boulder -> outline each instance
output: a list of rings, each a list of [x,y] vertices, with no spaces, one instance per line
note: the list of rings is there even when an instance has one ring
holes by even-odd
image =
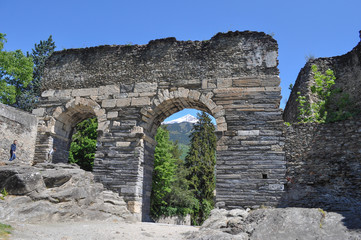
[[[14,195],[24,195],[36,190],[44,188],[44,183],[41,174],[30,167],[26,167],[14,168],[10,166],[2,166],[0,169],[0,190],[5,188],[8,193]]]
[[[333,212],[328,212],[315,208],[308,209],[304,208],[265,208],[267,209],[245,210],[234,209],[229,211],[218,209],[212,210],[210,217],[204,223],[198,232],[194,232],[187,236],[187,239],[209,240],[218,239],[238,239],[261,240],[265,239],[270,240],[284,240],[293,239],[304,240],[323,239],[327,240],[348,239],[361,239],[361,225],[351,228],[346,225],[345,215]],[[356,214],[352,216],[347,216],[354,222],[360,222],[360,215]]]
[[[10,166],[0,166],[0,185],[1,189],[5,188],[9,195],[2,200],[0,198],[0,219],[11,221],[24,221],[28,222],[51,221],[64,221],[82,219],[98,219],[116,218],[131,221],[135,221],[134,217],[128,210],[126,204],[123,199],[118,193],[104,190],[103,185],[94,181],[93,173],[85,171],[74,165],[62,164],[53,164],[45,163],[32,166],[22,166],[13,164]]]

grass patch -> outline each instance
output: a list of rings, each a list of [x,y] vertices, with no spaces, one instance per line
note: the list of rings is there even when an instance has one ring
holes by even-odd
[[[12,227],[9,225],[4,224],[0,223],[0,239],[8,239],[8,238],[11,233]]]

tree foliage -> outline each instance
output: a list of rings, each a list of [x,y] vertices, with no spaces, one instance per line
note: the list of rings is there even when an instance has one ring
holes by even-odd
[[[98,123],[96,118],[91,118],[83,121],[77,124],[75,128],[75,134],[73,134],[69,154],[69,162],[78,164],[81,168],[87,171],[92,171],[93,167],[96,148],[97,138],[97,131]]]
[[[335,83],[336,78],[333,71],[329,69],[323,74],[319,71],[316,65],[312,65],[311,69],[314,75],[315,84],[310,87],[311,92],[317,97],[317,101],[310,103],[306,97],[307,96],[302,96],[300,92],[296,92],[298,96],[296,100],[299,104],[298,108],[299,112],[298,117],[299,122],[319,122],[317,123],[333,122],[347,119],[351,117],[356,114],[352,106],[353,106],[348,94],[341,94],[342,91],[338,88],[333,87]]]
[[[172,147],[171,143],[169,140],[169,133],[165,128],[160,127],[157,131],[155,138],[157,144],[155,148],[154,157],[154,167],[152,181],[151,204],[151,214],[155,217],[162,215],[169,204],[169,198],[171,190],[171,186],[175,179],[174,177],[176,168],[175,161],[171,153]]]
[[[16,99],[24,90],[32,80],[33,64],[32,58],[24,55],[21,50],[9,51],[4,51],[4,45],[7,41],[6,38],[6,34],[0,33],[0,102],[5,104],[12,105],[16,103]]]
[[[30,56],[32,57],[34,65],[33,75],[33,79],[22,94],[17,97],[17,103],[18,107],[22,109],[27,111],[31,111],[36,105],[40,98],[41,94],[41,89],[42,77],[44,72],[45,62],[50,56],[54,51],[56,47],[51,35],[50,35],[47,41],[40,41],[40,43],[35,45]]]
[[[187,172],[184,166],[184,161],[180,160],[181,152],[177,142],[173,144],[169,139],[169,131],[164,127],[159,127],[155,138],[157,142],[157,146],[155,147],[154,160],[154,166],[152,182],[151,203],[151,215],[155,220],[161,216],[184,216],[191,213],[196,201],[192,193],[189,189],[186,177]]]
[[[194,224],[202,224],[203,222],[208,216],[214,204],[215,177],[216,151],[216,144],[215,127],[211,121],[210,117],[205,113],[203,112],[197,116],[199,120],[194,126],[191,136],[191,146],[185,161],[185,165],[188,170],[187,178],[189,182],[191,191],[192,190],[195,197],[198,201],[198,207],[193,210],[192,220]]]

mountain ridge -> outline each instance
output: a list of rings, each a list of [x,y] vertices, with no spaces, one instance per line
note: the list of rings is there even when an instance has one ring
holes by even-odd
[[[188,114],[184,116],[170,121],[163,122],[162,124],[168,125],[170,124],[181,123],[186,122],[194,124],[194,123],[198,122],[198,119],[190,114]]]

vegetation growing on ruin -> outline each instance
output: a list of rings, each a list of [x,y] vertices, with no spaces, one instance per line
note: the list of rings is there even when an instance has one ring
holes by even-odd
[[[316,65],[312,65],[312,72],[314,75],[315,84],[310,87],[311,92],[317,97],[317,101],[310,103],[309,99],[308,99],[299,92],[296,92],[298,96],[296,100],[299,104],[298,109],[298,121],[302,123],[311,122],[323,123],[328,122],[334,122],[344,120],[349,118],[356,114],[352,107],[352,102],[350,99],[348,94],[342,94],[342,90],[334,87],[336,77],[335,76],[333,71],[329,69],[323,74],[319,71]]]
[[[75,133],[72,137],[72,141],[69,152],[69,163],[75,163],[83,169],[87,171],[92,171],[93,167],[96,148],[97,138],[97,131],[98,123],[96,118],[89,118],[77,124],[75,128]]]

